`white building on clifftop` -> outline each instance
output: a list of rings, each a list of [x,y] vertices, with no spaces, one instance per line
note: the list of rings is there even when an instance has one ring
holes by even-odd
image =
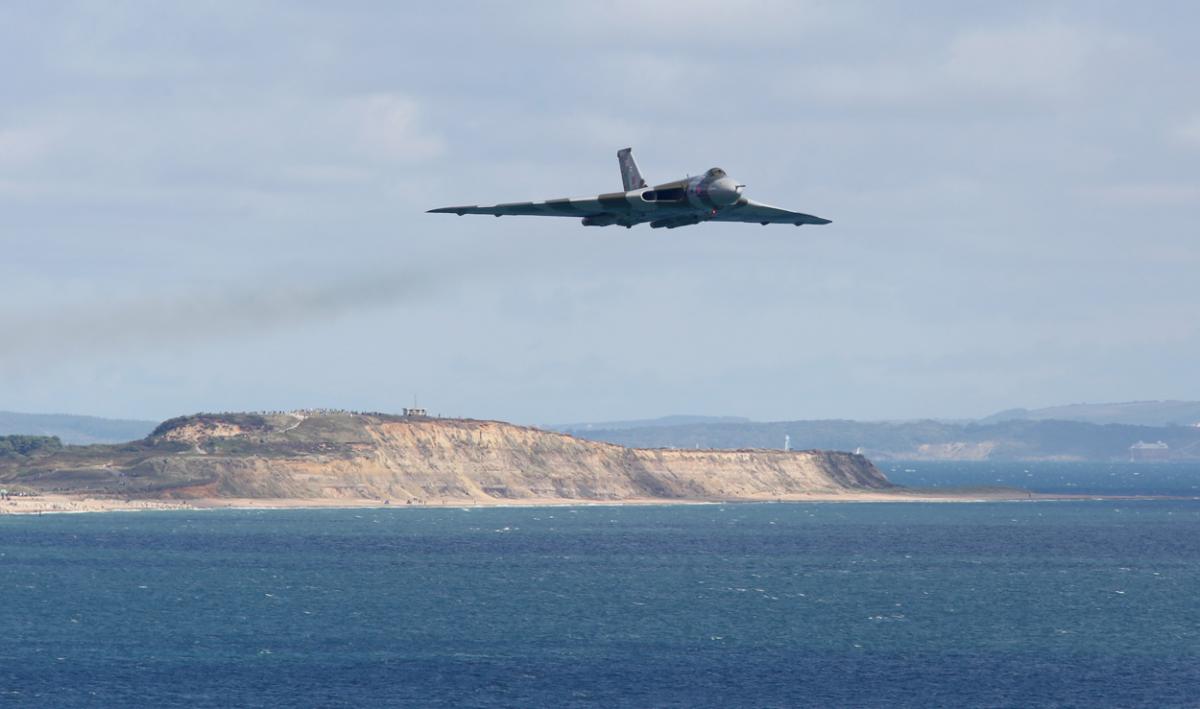
[[[1168,444],[1160,440],[1153,443],[1147,443],[1140,440],[1129,448],[1131,462],[1165,460],[1170,459],[1170,448]]]

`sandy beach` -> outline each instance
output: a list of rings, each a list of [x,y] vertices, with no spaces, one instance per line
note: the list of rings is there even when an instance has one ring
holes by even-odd
[[[0,515],[24,515],[137,511],[238,509],[243,510],[268,509],[326,509],[530,507],[727,504],[781,502],[862,503],[1034,501],[1085,499],[1149,499],[1113,496],[1079,495],[1049,495],[1010,490],[973,490],[951,491],[896,490],[891,491],[837,492],[818,492],[800,495],[727,499],[678,499],[640,498],[609,500],[547,498],[525,499],[456,499],[428,500],[418,504],[363,498],[308,499],[250,498],[201,498],[172,500],[150,499],[129,499],[62,494],[16,496],[0,501]]]

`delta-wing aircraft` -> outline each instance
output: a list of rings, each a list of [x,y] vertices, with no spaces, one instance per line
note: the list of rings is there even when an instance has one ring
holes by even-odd
[[[631,226],[648,222],[652,228],[676,228],[708,221],[771,224],[829,224],[830,220],[761,204],[743,196],[745,185],[739,184],[720,168],[714,167],[702,175],[650,187],[642,177],[629,147],[617,152],[624,190],[594,197],[553,199],[541,202],[521,202],[484,206],[454,206],[428,210],[433,213],[481,214],[499,217],[512,215],[580,217],[584,226]]]

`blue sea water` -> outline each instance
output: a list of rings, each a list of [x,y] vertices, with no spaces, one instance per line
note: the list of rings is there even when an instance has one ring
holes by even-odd
[[[1013,487],[1044,493],[1082,495],[1143,495],[1200,497],[1200,463],[1190,462],[1003,462],[983,461],[975,462],[945,461],[889,462],[877,463],[881,470],[895,483],[911,487],[938,488],[970,486]]]
[[[0,706],[379,706],[972,707],[976,706],[1163,707],[1200,705],[1200,502],[1189,500],[998,503],[777,504],[629,507],[158,512],[0,517]]]

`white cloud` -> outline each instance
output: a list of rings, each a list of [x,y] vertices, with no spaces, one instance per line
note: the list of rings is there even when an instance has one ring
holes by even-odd
[[[288,200],[304,202],[308,188],[391,183],[398,167],[436,158],[445,148],[441,135],[427,126],[424,106],[418,98],[398,93],[373,93],[332,98],[317,96],[211,96],[159,104],[148,102],[133,110],[122,104],[91,104],[22,115],[16,125],[0,132],[0,194],[15,199],[52,201],[61,204],[157,205],[195,203],[218,209],[270,204],[272,210],[285,209]]]
[[[950,44],[944,70],[947,77],[964,86],[1024,93],[1048,94],[1073,91],[1084,78],[1091,61],[1099,52],[1114,42],[1109,36],[1058,22],[1047,22],[1015,27],[967,31],[954,38]]]
[[[968,29],[944,35],[923,50],[917,49],[882,59],[849,59],[801,68],[774,87],[779,94],[809,98],[813,95],[841,104],[918,106],[934,109],[950,103],[959,107],[978,101],[1005,100],[1065,101],[1084,94],[1101,83],[1107,58],[1131,46],[1132,42],[1112,32],[1053,21],[1032,21],[1017,25]]]
[[[1105,202],[1134,206],[1194,206],[1200,203],[1200,183],[1184,183],[1154,182],[1152,183],[1137,183],[1117,185],[1101,190],[1100,195]]]
[[[8,167],[32,163],[43,157],[51,147],[51,137],[47,132],[28,128],[0,129],[0,166]]]
[[[444,149],[444,144],[440,137],[426,130],[422,124],[422,106],[416,99],[400,94],[381,93],[348,99],[339,116],[349,123],[348,127],[355,132],[358,145],[368,154],[394,160],[407,161],[427,159],[439,155]]]
[[[761,45],[782,42],[794,42],[798,36],[837,25],[858,14],[849,4],[792,0],[658,0],[652,3],[641,0],[609,0],[609,2],[529,4],[524,8],[530,15],[524,25],[544,30],[548,26],[554,26],[556,34],[570,38],[572,42],[602,43],[607,46],[623,46],[633,43],[643,46],[650,40],[657,47],[685,44],[700,53],[710,53],[731,45]]]
[[[1200,113],[1183,122],[1177,126],[1174,132],[1174,136],[1177,141],[1189,147],[1200,149]]]
[[[916,99],[925,100],[935,89],[928,72],[911,65],[906,66],[898,62],[890,62],[886,64],[870,65],[840,65],[819,67],[803,72],[798,79],[786,85],[779,85],[777,89],[780,94],[796,95],[795,85],[802,87],[801,96],[814,96],[841,104],[870,105],[878,104],[883,105],[903,104]]]

